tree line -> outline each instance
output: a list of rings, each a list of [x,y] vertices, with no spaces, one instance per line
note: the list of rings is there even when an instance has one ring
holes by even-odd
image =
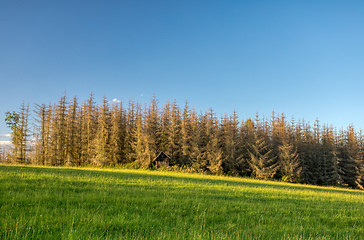
[[[64,96],[56,103],[35,105],[34,110],[30,111],[29,105],[22,104],[19,111],[6,113],[6,123],[11,130],[13,147],[10,152],[1,154],[2,161],[23,164],[62,166],[66,165],[77,166],[93,165],[100,166],[125,166],[139,168],[153,168],[153,160],[161,150],[171,158],[170,168],[176,170],[251,177],[261,179],[278,179],[290,182],[298,182],[317,185],[339,185],[362,189],[364,185],[363,136],[361,131],[357,132],[352,125],[340,130],[316,120],[313,124],[303,121],[287,120],[284,114],[272,113],[271,117],[261,117],[257,114],[253,119],[240,120],[236,112],[218,117],[212,108],[203,112],[198,112],[186,102],[182,108],[175,102],[168,101],[161,106],[155,96],[144,106],[132,100],[125,104],[121,101],[109,102],[105,96],[100,104],[96,103],[92,93],[88,99],[80,103],[76,96],[69,100]]]

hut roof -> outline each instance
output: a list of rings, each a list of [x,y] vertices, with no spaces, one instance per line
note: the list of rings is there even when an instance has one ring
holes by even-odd
[[[153,160],[153,162],[156,161],[163,161],[166,157],[170,160],[172,159],[166,154],[162,151],[161,151],[157,157]]]

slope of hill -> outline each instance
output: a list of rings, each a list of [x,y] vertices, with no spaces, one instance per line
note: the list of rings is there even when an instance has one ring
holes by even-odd
[[[223,177],[156,171],[36,167],[0,165],[0,239],[224,239],[360,239],[364,234],[364,192],[353,190],[320,187],[228,177]]]

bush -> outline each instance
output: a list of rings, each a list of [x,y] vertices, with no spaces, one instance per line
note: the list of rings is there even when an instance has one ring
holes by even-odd
[[[141,167],[141,163],[138,161],[133,161],[135,162],[128,163],[124,165],[123,164],[123,168],[130,169],[140,169]]]

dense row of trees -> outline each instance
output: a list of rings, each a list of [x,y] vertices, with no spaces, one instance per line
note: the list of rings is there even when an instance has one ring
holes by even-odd
[[[35,109],[30,115],[29,106],[23,104],[19,112],[7,113],[6,123],[12,130],[13,148],[11,154],[1,156],[10,162],[57,166],[68,165],[80,166],[85,165],[121,165],[128,164],[136,167],[153,168],[153,160],[161,150],[171,157],[174,169],[221,174],[242,175],[262,179],[274,178],[292,182],[300,182],[318,185],[342,185],[354,188],[363,188],[364,184],[363,138],[361,132],[356,132],[352,126],[339,131],[330,126],[320,124],[318,120],[312,125],[303,121],[288,121],[284,115],[273,113],[270,118],[256,116],[254,119],[240,120],[236,112],[218,118],[212,109],[199,113],[195,109],[191,109],[187,101],[182,108],[175,102],[167,101],[163,106],[159,106],[157,98],[153,97],[148,105],[142,106],[138,103],[130,100],[127,105],[120,101],[109,103],[105,97],[100,104],[96,104],[92,93],[89,98],[80,104],[75,96],[71,101],[64,96],[56,103],[47,105],[35,105]],[[34,119],[34,126],[30,127],[29,118]]]

